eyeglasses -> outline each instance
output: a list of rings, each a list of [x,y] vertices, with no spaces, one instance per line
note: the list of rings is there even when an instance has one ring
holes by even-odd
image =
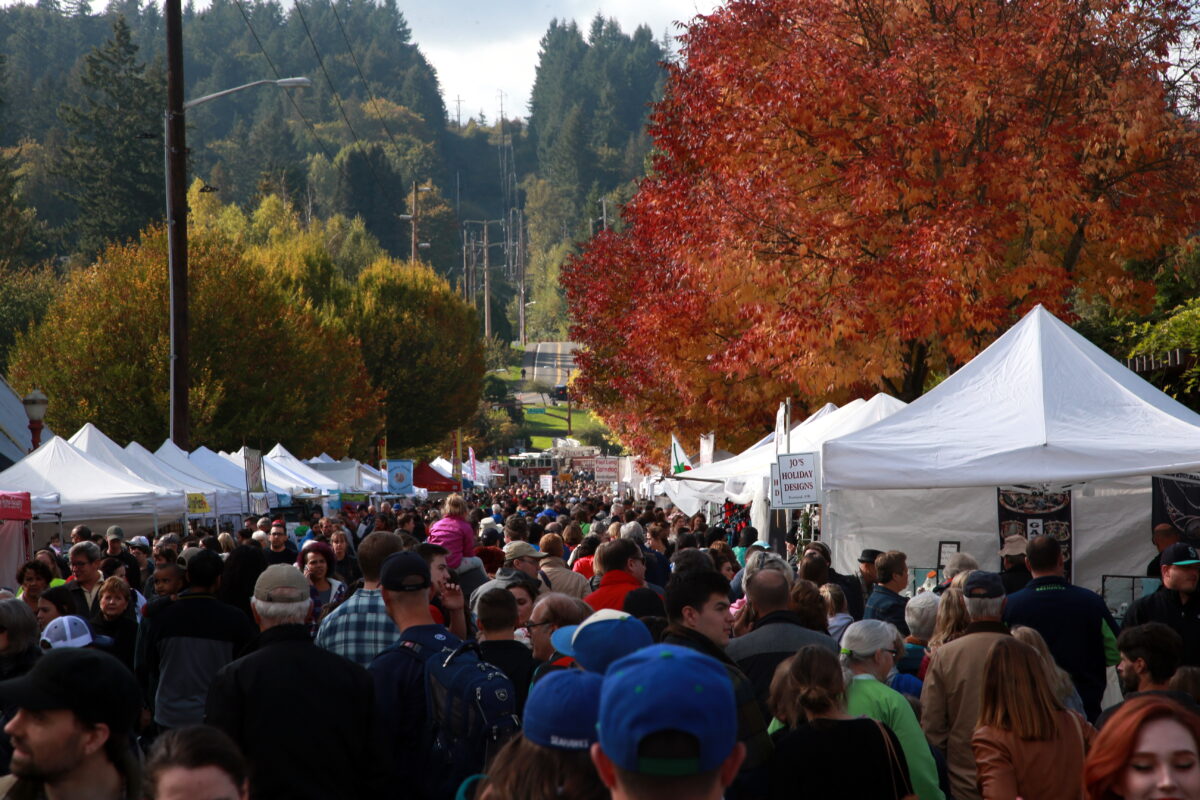
[[[535,628],[542,626],[554,624],[550,621],[544,621],[535,623],[531,622],[520,627],[524,628],[526,631],[530,631]]]

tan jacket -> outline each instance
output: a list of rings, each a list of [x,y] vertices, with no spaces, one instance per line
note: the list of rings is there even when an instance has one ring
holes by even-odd
[[[551,584],[551,590],[581,599],[592,591],[587,578],[567,567],[561,558],[549,557],[541,560],[539,567]]]
[[[945,752],[950,775],[951,792],[955,800],[982,800],[976,785],[976,766],[972,743],[979,712],[980,693],[987,656],[993,644],[999,639],[1011,635],[1001,622],[976,622],[970,624],[965,635],[937,649],[931,657],[922,692],[922,728],[931,743]]]
[[[1060,710],[1056,712],[1057,730],[1055,738],[1047,741],[1022,740],[1011,732],[989,727],[976,729],[972,743],[977,766],[977,787],[985,800],[1082,800],[1083,793],[1080,779],[1087,749],[1096,733],[1093,727],[1076,712]]]

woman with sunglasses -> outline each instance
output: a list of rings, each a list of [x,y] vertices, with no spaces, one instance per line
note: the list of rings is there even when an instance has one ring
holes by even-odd
[[[883,723],[897,735],[911,776],[914,792],[922,800],[941,800],[946,796],[938,784],[938,774],[933,755],[910,703],[903,695],[889,687],[888,682],[898,659],[904,652],[904,638],[892,624],[878,620],[862,620],[848,626],[841,640],[841,662],[846,675],[846,711],[853,716],[865,716]]]

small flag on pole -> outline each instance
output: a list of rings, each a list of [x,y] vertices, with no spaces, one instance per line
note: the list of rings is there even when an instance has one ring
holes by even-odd
[[[678,474],[692,469],[692,464],[674,434],[672,434],[671,443],[671,464],[672,474]]]

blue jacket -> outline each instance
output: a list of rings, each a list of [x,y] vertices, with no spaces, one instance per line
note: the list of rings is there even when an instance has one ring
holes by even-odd
[[[1120,657],[1116,647],[1117,626],[1103,599],[1092,591],[1068,584],[1059,576],[1046,576],[1032,579],[1024,589],[1008,596],[1003,619],[1010,626],[1023,625],[1036,629],[1045,640],[1057,664],[1069,673],[1079,693],[1089,720],[1095,720],[1100,713],[1102,697],[1106,687],[1106,667],[1117,663]]]
[[[877,584],[867,600],[864,619],[876,619],[891,623],[905,636],[909,635],[910,631],[905,619],[905,609],[908,599],[882,585]]]

